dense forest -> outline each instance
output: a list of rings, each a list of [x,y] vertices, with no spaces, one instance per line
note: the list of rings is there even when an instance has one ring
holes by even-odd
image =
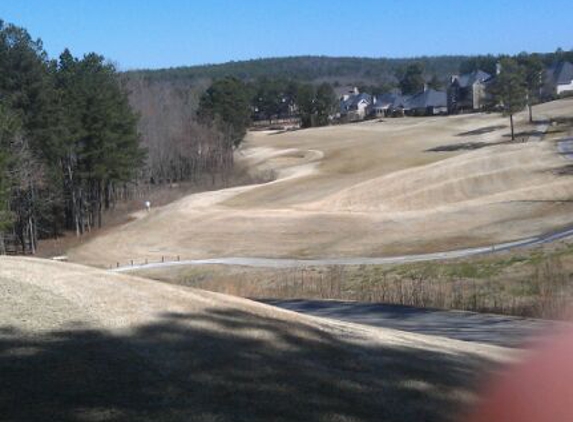
[[[226,183],[233,166],[233,151],[242,141],[250,121],[250,102],[245,85],[237,79],[224,79],[210,84],[179,87],[171,82],[152,91],[147,85],[141,89],[136,78],[128,79],[101,55],[90,53],[78,59],[67,49],[56,59],[48,57],[40,40],[32,39],[25,29],[0,21],[0,254],[9,252],[36,253],[39,239],[58,236],[66,231],[74,231],[78,237],[102,225],[102,214],[118,201],[133,198],[150,186],[184,180],[191,181],[207,176],[215,183],[216,177]],[[135,110],[130,102],[146,106]]]
[[[180,67],[152,70],[136,70],[125,73],[129,77],[141,77],[149,81],[196,81],[217,79],[227,76],[233,76],[244,81],[255,80],[262,78],[281,79],[288,79],[304,82],[320,83],[325,81],[335,85],[351,84],[355,85],[370,84],[397,83],[401,74],[413,63],[419,63],[424,69],[429,80],[434,74],[444,81],[450,74],[463,73],[479,68],[490,73],[495,73],[495,62],[505,56],[487,55],[466,56],[462,55],[444,56],[427,56],[407,58],[382,58],[303,56],[278,58],[268,58],[208,65]],[[545,64],[549,65],[555,61],[567,60],[573,62],[573,51],[558,50],[553,53],[539,54]]]
[[[470,58],[465,56],[422,57],[407,59],[366,58],[307,56],[298,57],[272,58],[232,62],[221,64],[151,70],[140,70],[128,72],[129,75],[136,75],[143,76],[149,80],[189,80],[216,79],[227,76],[233,76],[243,80],[255,80],[261,78],[274,78],[291,79],[303,82],[329,82],[333,84],[351,84],[368,83],[375,84],[396,81],[396,74],[413,62],[421,62],[429,74],[445,75],[453,72],[457,72],[461,64]]]
[[[75,230],[78,235],[101,223],[102,210],[111,206],[123,184],[136,178],[144,159],[144,150],[139,147],[139,136],[136,129],[136,116],[129,105],[126,94],[119,84],[116,70],[103,57],[93,53],[77,59],[66,49],[57,60],[49,59],[43,49],[41,41],[32,39],[24,29],[0,22],[0,253],[4,252],[11,237],[23,252],[36,252],[38,238],[56,235],[63,230]]]

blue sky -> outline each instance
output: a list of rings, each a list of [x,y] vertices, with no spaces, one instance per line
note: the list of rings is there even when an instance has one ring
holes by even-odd
[[[335,56],[403,57],[444,54],[515,53],[522,51],[554,51],[558,46],[568,50],[573,48],[573,25],[571,21],[571,0],[487,0],[468,2],[461,0],[329,0],[88,0],[0,0],[0,19],[25,27],[35,37],[41,38],[48,53],[54,58],[67,46],[77,56],[94,50],[118,64],[119,69],[156,68],[268,57],[311,54]]]

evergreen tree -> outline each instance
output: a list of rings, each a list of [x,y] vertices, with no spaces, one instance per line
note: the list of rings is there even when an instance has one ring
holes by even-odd
[[[316,117],[315,126],[324,126],[329,124],[330,118],[333,114],[336,108],[337,101],[335,93],[331,85],[327,83],[323,83],[317,88],[316,93],[316,99],[315,103]]]
[[[410,95],[419,92],[424,89],[425,80],[423,75],[424,71],[424,67],[422,63],[416,62],[408,65],[403,73],[403,75],[399,75],[400,85],[403,94]]]
[[[470,73],[479,70],[489,73],[491,75],[496,75],[496,67],[498,62],[500,58],[492,55],[481,55],[479,56],[471,57],[461,63],[459,71],[462,74]]]
[[[243,140],[250,122],[251,109],[249,92],[246,85],[238,79],[233,77],[227,77],[215,81],[207,90],[201,98],[198,113],[199,118],[205,122],[217,122],[221,127],[221,131],[227,134],[231,146],[238,147]]]
[[[316,111],[316,91],[313,85],[309,84],[300,85],[297,94],[297,98],[299,111],[301,119],[301,127],[306,128],[314,126],[314,122]]]
[[[540,57],[536,54],[521,53],[517,58],[518,63],[523,67],[525,74],[525,81],[527,89],[527,103],[529,114],[529,122],[532,123],[533,121],[532,105],[538,101],[540,90],[543,84],[544,66]]]
[[[111,196],[114,185],[131,180],[135,176],[143,161],[144,153],[140,148],[136,125],[137,119],[129,106],[126,94],[120,86],[113,66],[106,63],[103,57],[93,53],[87,55],[81,60],[74,59],[69,52],[65,51],[60,58],[58,80],[58,88],[62,99],[60,111],[61,119],[65,127],[55,152],[62,167],[62,175],[66,197],[71,211],[68,222],[72,222],[79,234],[95,225],[101,225],[102,207],[108,208],[112,200]]]
[[[10,179],[9,168],[11,144],[14,133],[15,127],[13,118],[4,105],[0,105],[0,255],[5,253],[4,233],[9,229],[12,223],[12,215],[10,209]]]
[[[527,102],[527,89],[524,69],[513,59],[507,58],[501,60],[501,69],[500,73],[496,78],[491,90],[495,100],[501,105],[504,115],[510,116],[511,135],[511,139],[515,140],[514,131],[514,125],[513,118],[514,114],[524,109]]]
[[[254,104],[260,114],[265,116],[266,119],[270,121],[273,116],[279,116],[282,110],[282,104],[284,96],[281,84],[277,80],[265,78],[259,81],[258,81],[254,100]]]
[[[443,89],[443,84],[440,80],[437,75],[434,74],[428,83],[428,87],[435,90],[439,90]]]
[[[0,22],[0,98],[3,103],[0,109],[0,232],[12,231],[19,239],[23,250],[35,252],[39,235],[57,234],[61,227],[75,228],[78,234],[100,223],[102,207],[109,207],[115,187],[135,178],[144,158],[144,153],[139,146],[139,136],[136,130],[137,117],[132,111],[113,66],[105,62],[104,58],[90,53],[80,60],[74,58],[68,50],[64,51],[57,62],[48,60],[39,40],[34,41],[24,29]]]

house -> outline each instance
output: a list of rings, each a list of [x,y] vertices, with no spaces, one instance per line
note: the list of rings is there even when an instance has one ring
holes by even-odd
[[[425,88],[423,91],[410,97],[405,101],[404,108],[405,115],[442,115],[448,113],[448,104],[446,91],[441,91]]]
[[[545,99],[549,99],[563,95],[567,93],[573,93],[573,65],[569,62],[560,62],[554,64],[547,69],[546,72],[544,84],[541,90],[541,97]]]
[[[354,88],[353,93],[343,95],[340,100],[340,117],[346,120],[351,121],[363,120],[365,118],[372,103],[372,95],[365,93],[359,93],[357,88]]]
[[[476,111],[480,111],[485,107],[487,94],[486,89],[487,85],[494,78],[489,73],[479,70],[469,73],[461,75],[452,75],[450,83],[447,92],[447,106],[449,114],[456,114],[461,112]]]
[[[374,117],[386,117],[391,116],[404,115],[404,113],[409,96],[402,95],[398,92],[394,92],[390,93],[387,93],[373,97],[373,102],[368,113]]]
[[[370,115],[378,117],[383,116],[397,116],[412,115],[416,116],[423,115],[436,115],[447,114],[447,92],[426,88],[424,90],[414,95],[403,95],[397,92],[388,93],[374,97],[373,103],[370,108]]]

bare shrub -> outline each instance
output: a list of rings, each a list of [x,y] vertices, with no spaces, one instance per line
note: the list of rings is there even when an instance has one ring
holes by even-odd
[[[395,304],[427,308],[452,309],[554,319],[564,317],[572,296],[570,277],[559,258],[552,258],[536,265],[530,278],[509,281],[458,277],[433,271],[431,267],[397,272],[384,271],[379,268],[366,266],[354,267],[333,266],[317,268],[302,268],[267,271],[262,274],[247,271],[231,276],[204,277],[186,280],[186,284],[201,288],[250,298],[299,299],[326,299]]]

